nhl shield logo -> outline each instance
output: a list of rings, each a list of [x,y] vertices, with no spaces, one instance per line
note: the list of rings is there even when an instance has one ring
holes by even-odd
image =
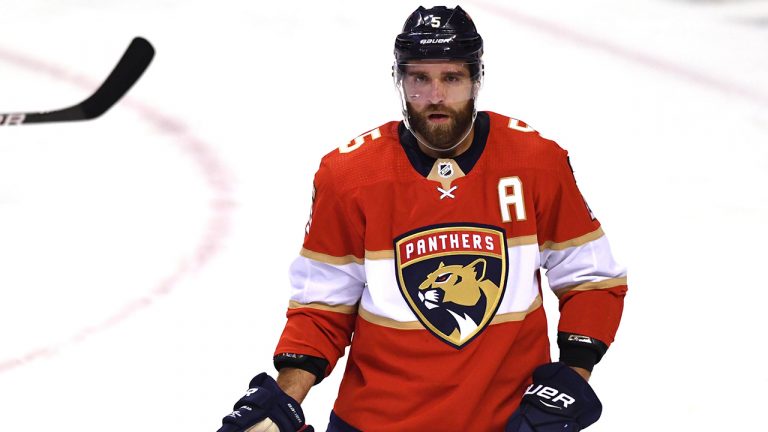
[[[438,165],[438,173],[441,177],[445,178],[449,178],[453,176],[454,172],[453,166],[451,162],[440,162]]]
[[[465,346],[486,328],[495,315],[506,288],[507,272],[507,254],[506,237],[502,229],[492,226],[465,223],[427,227],[404,234],[394,239],[395,263],[398,283],[403,297],[420,322],[439,339],[458,350]]]

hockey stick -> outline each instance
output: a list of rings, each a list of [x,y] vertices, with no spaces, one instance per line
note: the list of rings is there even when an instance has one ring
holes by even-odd
[[[149,65],[155,52],[151,44],[144,38],[136,37],[130,44],[120,60],[101,86],[89,97],[77,105],[54,111],[22,113],[0,113],[0,126],[53,122],[86,120],[97,118],[114,105],[133,85],[140,77]]]

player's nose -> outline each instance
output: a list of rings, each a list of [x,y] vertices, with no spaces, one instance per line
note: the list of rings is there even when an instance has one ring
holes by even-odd
[[[441,103],[445,101],[446,90],[444,84],[437,80],[433,80],[433,81],[427,93],[428,100],[432,104],[437,104]]]

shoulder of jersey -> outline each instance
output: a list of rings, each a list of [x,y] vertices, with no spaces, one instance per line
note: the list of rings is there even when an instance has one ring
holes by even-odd
[[[489,145],[497,152],[499,157],[510,157],[527,160],[534,162],[548,162],[565,156],[566,152],[555,141],[542,137],[540,133],[524,121],[492,112],[487,111],[490,118],[490,126]]]
[[[356,160],[370,156],[371,153],[379,154],[383,150],[394,145],[399,145],[398,127],[399,121],[392,121],[367,131],[354,138],[348,142],[344,143],[328,153],[324,156],[324,160],[341,162]]]
[[[321,164],[336,172],[344,172],[355,171],[363,169],[367,171],[388,167],[389,163],[397,156],[397,152],[401,152],[398,133],[399,121],[391,121],[368,131],[341,145],[324,156]]]
[[[334,179],[332,181],[340,191],[363,188],[370,184],[393,179],[399,171],[393,167],[402,166],[402,161],[405,157],[399,141],[398,130],[399,121],[392,121],[370,130],[333,150],[322,158],[318,173],[324,178]]]

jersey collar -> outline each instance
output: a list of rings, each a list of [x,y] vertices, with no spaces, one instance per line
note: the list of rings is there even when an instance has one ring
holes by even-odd
[[[485,112],[478,112],[474,123],[475,131],[472,143],[466,151],[453,159],[466,175],[470,172],[482,154],[486,144],[490,128],[490,120],[489,115]],[[416,137],[405,126],[404,122],[401,121],[398,127],[399,140],[413,168],[425,178],[429,175],[437,159],[426,154],[420,149]]]

